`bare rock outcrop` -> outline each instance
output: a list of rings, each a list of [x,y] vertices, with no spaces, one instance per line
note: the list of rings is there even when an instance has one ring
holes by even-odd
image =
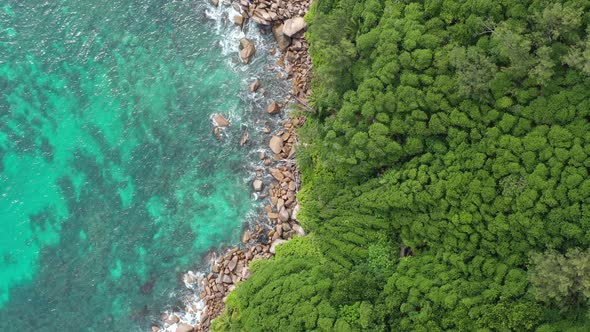
[[[240,41],[240,47],[239,45],[240,53],[240,58],[241,58],[243,62],[247,64],[251,62],[252,57],[255,55],[256,51],[255,43],[251,40],[246,38],[241,38]]]

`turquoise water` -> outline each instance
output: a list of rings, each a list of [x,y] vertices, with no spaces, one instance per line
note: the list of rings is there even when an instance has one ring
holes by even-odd
[[[126,331],[144,329],[173,298],[179,287],[179,273],[195,265],[209,248],[237,241],[242,224],[256,206],[249,194],[248,173],[244,164],[249,152],[237,144],[239,134],[230,132],[225,140],[219,141],[212,134],[209,115],[216,112],[228,113],[234,122],[231,130],[238,131],[243,113],[252,108],[236,92],[244,89],[249,74],[236,63],[236,52],[224,52],[216,23],[203,15],[205,4],[192,1],[136,0],[101,1],[85,0],[40,1],[34,0],[3,0],[0,6],[0,331],[42,330],[47,331]]]

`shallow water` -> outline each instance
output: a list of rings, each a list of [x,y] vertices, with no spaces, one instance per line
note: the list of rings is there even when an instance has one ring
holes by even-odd
[[[237,37],[244,34],[222,17],[222,9],[213,9],[204,1],[138,0],[63,0],[59,1],[5,0],[0,5],[0,331],[21,331],[41,328],[45,331],[132,331],[145,329],[164,307],[181,297],[180,273],[194,266],[208,249],[237,242],[243,223],[254,217],[257,205],[248,191],[251,173],[246,165],[256,159],[252,150],[238,145],[243,128],[249,128],[254,139],[258,138],[254,127],[264,124],[260,101],[244,91],[254,76],[275,76],[266,68],[274,59],[260,48],[253,64],[245,67],[237,57]],[[210,115],[219,111],[227,115],[233,123],[222,141],[212,135]],[[249,36],[261,42],[269,39],[251,28]],[[277,82],[273,94],[286,88]]]

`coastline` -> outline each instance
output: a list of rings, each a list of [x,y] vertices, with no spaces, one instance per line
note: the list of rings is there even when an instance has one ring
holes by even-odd
[[[173,331],[177,332],[208,331],[210,322],[224,310],[225,299],[238,283],[250,277],[249,263],[256,259],[267,259],[274,256],[275,247],[296,236],[302,236],[306,234],[297,221],[298,204],[296,195],[302,183],[294,156],[298,140],[295,130],[305,122],[304,116],[282,119],[277,114],[287,112],[290,105],[299,105],[306,109],[309,95],[311,60],[308,53],[308,44],[304,37],[306,26],[302,19],[310,7],[310,1],[299,2],[274,0],[230,1],[209,0],[212,7],[230,6],[239,14],[230,19],[242,29],[257,28],[263,34],[272,34],[275,42],[270,51],[281,53],[276,64],[283,70],[277,74],[277,78],[288,80],[292,83],[291,91],[280,100],[267,99],[264,84],[257,77],[249,86],[249,93],[260,92],[267,104],[265,112],[268,119],[279,126],[273,132],[268,126],[263,129],[263,149],[257,153],[261,164],[253,169],[254,177],[250,184],[252,192],[264,205],[254,223],[250,223],[243,231],[241,243],[229,247],[219,254],[212,249],[205,257],[198,272],[188,271],[182,277],[185,287],[193,292],[194,298],[185,301],[183,310],[163,313],[160,321],[151,326],[152,331]],[[241,59],[247,65],[256,52],[254,43],[246,38],[241,38],[239,52]],[[214,132],[218,136],[223,128],[213,114]],[[242,136],[240,144],[244,146],[250,138],[246,131]]]

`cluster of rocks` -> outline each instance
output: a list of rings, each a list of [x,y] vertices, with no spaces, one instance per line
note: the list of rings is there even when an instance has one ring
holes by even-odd
[[[253,190],[259,194],[259,198],[266,199],[267,203],[264,207],[262,222],[249,229],[245,230],[242,236],[243,248],[233,248],[229,250],[218,259],[212,260],[209,275],[197,278],[191,273],[185,274],[183,280],[188,284],[196,284],[202,290],[198,297],[204,302],[204,307],[201,311],[197,308],[184,308],[186,312],[201,312],[199,324],[193,326],[182,322],[176,314],[165,315],[161,318],[165,326],[176,326],[174,332],[187,332],[208,331],[211,320],[223,312],[226,296],[235,288],[237,283],[247,279],[251,273],[248,266],[253,259],[266,259],[272,257],[275,253],[276,247],[294,236],[304,236],[304,231],[296,220],[299,207],[296,198],[296,194],[301,184],[298,167],[293,159],[297,140],[295,129],[304,123],[305,117],[294,117],[283,122],[281,128],[272,135],[269,141],[269,151],[260,153],[259,157],[267,167],[258,169],[252,184]],[[217,127],[224,123],[223,116],[215,114],[212,118]],[[160,331],[160,327],[153,325],[152,331]]]
[[[301,184],[297,167],[292,159],[296,140],[294,129],[303,124],[304,118],[300,117],[287,120],[283,123],[282,128],[272,136],[271,141],[280,140],[279,148],[270,146],[272,153],[271,157],[262,152],[260,158],[273,164],[278,164],[274,167],[259,169],[252,183],[253,190],[259,193],[259,198],[267,199],[268,203],[264,208],[266,221],[255,226],[254,230],[247,229],[243,234],[242,238],[245,248],[234,248],[228,251],[220,258],[214,261],[208,276],[198,281],[202,291],[200,298],[204,301],[205,305],[198,325],[194,327],[194,331],[207,331],[211,320],[223,311],[225,298],[235,287],[236,283],[247,279],[250,275],[248,264],[254,259],[264,259],[272,257],[275,253],[275,247],[295,236],[301,236],[305,234],[302,228],[296,221],[296,216],[299,208],[296,199],[296,194]],[[270,178],[269,182],[265,184],[265,178]],[[266,171],[270,176],[264,176]]]
[[[295,196],[301,185],[299,171],[294,160],[296,145],[298,140],[294,129],[304,124],[304,117],[295,117],[283,122],[280,129],[271,134],[270,128],[265,128],[264,133],[269,134],[268,151],[259,153],[259,157],[265,167],[258,168],[252,184],[253,191],[257,193],[259,198],[267,200],[261,222],[244,232],[242,237],[243,247],[230,249],[218,259],[213,261],[208,275],[191,281],[196,283],[202,291],[199,295],[205,306],[202,310],[198,310],[201,314],[199,323],[194,326],[179,322],[179,318],[173,314],[162,318],[166,326],[176,326],[176,332],[187,332],[208,331],[211,320],[223,311],[226,297],[240,281],[246,280],[250,275],[249,264],[252,260],[271,258],[275,253],[275,247],[295,236],[303,236],[304,232],[296,218],[299,207]],[[310,0],[234,0],[233,3],[227,0],[222,4],[233,8],[241,14],[233,18],[234,22],[241,27],[250,19],[265,28],[271,28],[281,55],[276,63],[283,68],[293,83],[292,94],[283,104],[272,100],[265,109],[269,115],[279,114],[283,106],[293,98],[298,103],[307,107],[309,91],[311,60],[308,54],[308,44],[304,37],[306,26],[303,15],[308,11]],[[248,64],[257,51],[253,41],[244,38],[240,40],[239,52],[241,59]],[[229,121],[219,114],[212,116],[215,133],[219,138],[222,134],[222,128],[229,126]],[[262,83],[256,80],[249,85],[250,92],[257,91]],[[243,135],[240,144],[248,140],[249,135]],[[210,0],[214,6],[219,6],[219,0]],[[194,277],[187,273],[185,281]],[[152,331],[159,331],[159,327],[153,326]]]
[[[227,6],[231,5],[240,14],[233,17],[234,24],[243,27],[250,19],[263,28],[271,28],[274,37],[281,55],[278,64],[286,70],[289,79],[293,80],[293,94],[298,101],[306,106],[309,89],[309,71],[311,67],[311,59],[308,54],[308,44],[304,36],[307,26],[303,17],[310,7],[310,0],[295,1],[285,0],[235,0],[231,2],[226,0],[222,3]],[[249,63],[256,52],[255,44],[251,39],[241,38],[239,47],[240,57],[245,63]],[[220,0],[210,0],[213,5],[218,6]]]

